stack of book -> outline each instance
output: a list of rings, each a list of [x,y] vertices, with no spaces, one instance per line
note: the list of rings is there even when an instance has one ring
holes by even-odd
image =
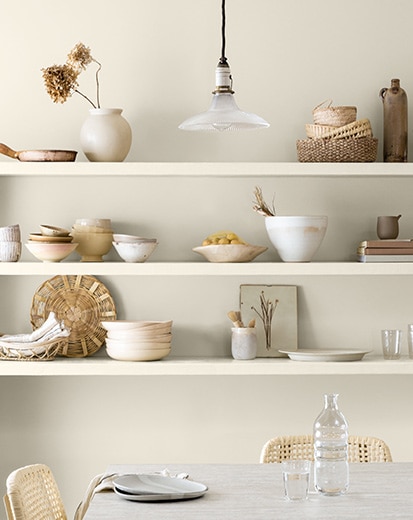
[[[361,262],[413,262],[413,239],[395,240],[387,239],[389,240],[368,240],[360,242],[357,252],[357,260]]]

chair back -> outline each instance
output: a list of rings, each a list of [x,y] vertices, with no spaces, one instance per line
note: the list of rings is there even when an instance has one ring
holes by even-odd
[[[304,435],[302,436],[284,436],[276,437],[267,441],[262,449],[260,459],[260,463],[279,463],[287,459],[301,459],[314,460],[314,456],[313,435]],[[380,439],[373,437],[349,436],[348,441],[348,458],[349,462],[392,462],[392,458],[390,450],[386,443]]]
[[[4,503],[8,519],[9,520],[67,520],[66,514],[59,490],[51,470],[46,465],[40,464],[35,464],[20,468],[12,472],[8,477],[6,481],[6,494],[4,498]]]

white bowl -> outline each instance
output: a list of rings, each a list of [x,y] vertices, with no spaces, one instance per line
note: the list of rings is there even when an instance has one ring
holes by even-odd
[[[222,244],[218,245],[211,245],[194,247],[193,251],[202,255],[209,261],[218,263],[231,262],[238,263],[251,261],[259,255],[267,250],[267,247],[242,244]]]
[[[123,234],[115,234],[114,233],[113,238],[115,242],[125,242],[129,243],[144,242],[155,242],[158,240],[154,238],[147,238],[133,235]]]
[[[20,258],[21,254],[21,250],[22,244],[18,241],[0,241],[0,262],[17,262]]]
[[[105,336],[108,338],[120,340],[144,340],[148,338],[152,339],[154,338],[163,340],[171,336],[171,328],[165,329],[146,331],[146,328],[138,328],[140,329],[135,329],[123,331],[108,331]]]
[[[38,259],[44,262],[59,262],[68,256],[77,248],[78,244],[73,242],[65,243],[58,243],[36,242],[29,242],[25,244],[28,250]]]
[[[40,229],[43,236],[52,237],[68,237],[70,233],[70,231],[64,228],[54,226],[46,225],[40,225]]]
[[[116,340],[105,338],[106,346],[115,349],[119,349],[119,351],[123,351],[128,350],[132,351],[153,349],[157,350],[161,349],[170,348],[172,342],[162,342],[148,341],[144,342],[138,341],[130,341]]]
[[[118,350],[120,349],[107,347],[106,350],[108,356],[114,359],[124,361],[153,361],[162,359],[169,355],[171,348],[159,349],[142,349],[138,351],[133,352],[127,350],[123,351]]]
[[[163,321],[142,321],[120,320],[115,320],[113,321],[102,321],[101,324],[104,329],[108,331],[123,331],[130,330],[143,327],[154,327],[166,325],[172,326],[173,320]]]
[[[116,250],[121,258],[126,262],[141,263],[146,261],[153,252],[157,246],[157,242],[119,242],[113,241],[113,245]]]
[[[286,262],[309,262],[320,247],[326,232],[328,220],[327,216],[275,216],[271,217],[265,217],[265,224],[269,239],[277,251],[281,259]]]
[[[172,339],[172,334],[170,333],[163,335],[142,336],[138,335],[134,336],[124,337],[117,336],[116,333],[107,333],[106,338],[107,340],[115,342],[119,344],[125,344],[146,343],[150,342],[151,343],[171,343]]]

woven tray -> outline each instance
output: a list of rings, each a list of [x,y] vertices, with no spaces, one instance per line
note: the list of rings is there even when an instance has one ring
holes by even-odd
[[[39,344],[33,348],[21,349],[21,343],[15,344],[8,342],[2,342],[0,336],[0,360],[27,361],[49,361],[54,359],[59,352],[67,347],[68,339],[67,337],[54,339]]]
[[[322,103],[313,109],[313,120],[315,124],[317,124],[337,127],[344,126],[357,120],[357,108],[354,106],[339,106],[335,107],[331,106],[332,101],[331,100],[327,106],[323,106],[326,102]]]
[[[296,140],[298,160],[301,162],[375,162],[377,155],[378,139],[373,137],[365,137],[355,138],[352,137],[344,139],[312,139]]]
[[[306,129],[307,137],[312,138],[329,138],[338,139],[350,137],[372,137],[373,133],[369,119],[361,119],[347,125],[337,127],[314,124],[307,124]]]
[[[42,325],[51,311],[55,312],[57,320],[62,320],[71,331],[66,345],[59,350],[58,354],[67,357],[85,357],[93,354],[99,350],[106,338],[106,331],[101,325],[101,321],[110,321],[116,319],[116,311],[114,302],[107,288],[97,279],[88,275],[70,275],[66,276],[57,276],[46,281],[38,288],[32,299],[31,314],[31,323],[34,330]]]

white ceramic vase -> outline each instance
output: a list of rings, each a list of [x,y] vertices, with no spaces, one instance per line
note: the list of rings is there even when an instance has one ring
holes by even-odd
[[[80,142],[82,150],[89,161],[94,162],[122,162],[126,157],[130,150],[132,139],[132,132],[129,124],[122,115],[122,109],[112,108],[101,108],[97,109],[90,109],[88,117],[82,125],[80,135]]]
[[[327,216],[274,216],[265,218],[265,223],[268,236],[271,242],[284,262],[309,262],[313,257],[319,248],[322,242],[326,232],[328,220]]]

